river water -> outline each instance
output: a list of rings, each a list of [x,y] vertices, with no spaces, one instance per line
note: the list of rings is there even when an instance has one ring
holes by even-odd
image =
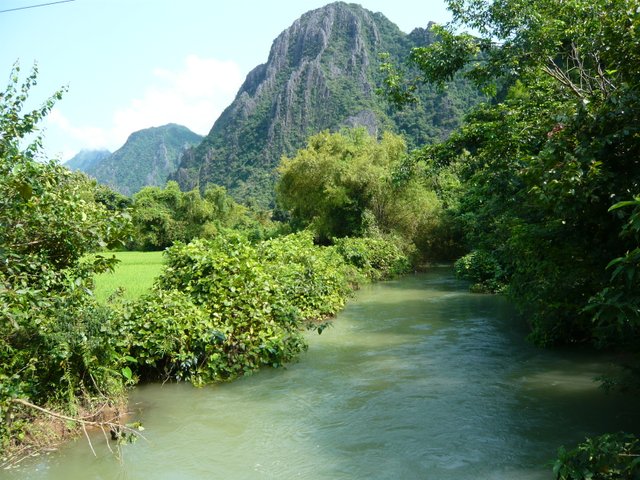
[[[526,330],[503,298],[468,293],[465,284],[454,279],[449,268],[437,268],[429,272],[363,288],[322,335],[310,335],[310,349],[297,362],[284,369],[267,370],[231,383],[196,389],[187,384],[144,385],[132,391],[131,410],[144,423],[146,439],[123,447],[120,461],[108,451],[101,433],[93,437],[96,458],[83,437],[55,453],[35,459],[17,471],[0,473],[0,478],[59,479],[176,479],[435,479],[552,479],[550,464],[560,444],[573,445],[588,435],[640,427],[640,413],[631,400],[602,393],[593,378],[612,369],[606,357],[589,352],[539,350],[525,341]]]

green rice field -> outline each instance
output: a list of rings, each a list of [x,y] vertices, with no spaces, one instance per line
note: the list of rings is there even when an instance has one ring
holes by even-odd
[[[152,286],[155,278],[160,274],[163,264],[162,252],[112,252],[121,261],[116,267],[114,272],[101,274],[95,277],[95,296],[99,302],[105,303],[109,297],[120,287],[124,289],[124,298],[132,300],[147,292]]]

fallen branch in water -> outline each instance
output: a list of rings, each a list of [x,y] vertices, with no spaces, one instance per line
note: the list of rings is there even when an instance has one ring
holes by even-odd
[[[38,411],[51,417],[73,422],[80,424],[94,456],[97,456],[87,431],[85,427],[96,427],[101,429],[105,437],[108,449],[113,453],[106,430],[108,429],[112,440],[120,442],[125,441],[130,442],[134,441],[139,437],[145,439],[141,432],[143,429],[140,424],[133,424],[134,426],[126,425],[116,421],[108,420],[100,421],[90,420],[64,415],[42,407],[20,398],[14,398],[9,401]]]

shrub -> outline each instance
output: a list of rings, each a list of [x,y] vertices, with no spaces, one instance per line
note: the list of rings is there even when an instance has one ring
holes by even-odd
[[[234,378],[264,366],[279,366],[294,359],[307,346],[299,329],[299,314],[294,308],[282,301],[277,280],[261,262],[256,249],[240,235],[228,234],[209,241],[197,240],[187,245],[178,243],[166,251],[166,269],[159,278],[152,293],[144,297],[135,305],[125,326],[131,346],[130,354],[140,362],[139,373],[145,377],[164,375],[178,379],[188,379],[197,384]]]
[[[334,315],[343,308],[345,301],[351,291],[349,279],[352,277],[351,270],[334,247],[321,247],[314,245],[312,233],[307,231],[277,238],[264,242],[257,247],[262,262],[273,276],[278,286],[277,291],[278,303],[284,305],[284,309],[294,309],[305,323],[314,324]]]
[[[589,438],[572,450],[568,451],[563,447],[559,448],[558,457],[553,468],[556,480],[580,480],[591,479],[596,480],[635,479],[640,478],[640,439],[633,435],[622,433],[610,433],[594,438]]]
[[[410,271],[410,263],[408,258],[395,243],[384,238],[355,238],[345,237],[334,241],[337,250],[347,263],[356,267],[364,276],[370,280],[376,280],[387,279]]]
[[[277,367],[293,360],[307,346],[302,333],[304,328],[317,328],[321,331],[327,320],[341,309],[351,291],[354,272],[358,267],[371,279],[385,278],[404,272],[408,267],[408,260],[393,243],[380,239],[345,239],[336,246],[324,247],[314,245],[312,232],[302,232],[272,239],[254,245],[242,234],[221,231],[214,240],[196,240],[189,244],[178,243],[165,251],[166,265],[152,292],[122,311],[121,338],[128,357],[136,360],[131,365],[141,378],[170,378],[189,381],[196,384],[232,379],[265,366]],[[347,262],[344,252],[351,252]]]
[[[114,367],[118,365],[119,355],[112,326],[112,312],[95,304],[91,295],[93,274],[111,269],[116,260],[96,256],[90,261],[82,259],[84,254],[102,247],[117,244],[127,231],[129,220],[127,214],[112,212],[98,200],[94,184],[81,174],[73,173],[54,161],[45,161],[40,156],[41,142],[39,138],[23,148],[36,131],[36,126],[51,109],[63,92],[57,92],[40,107],[25,114],[21,113],[30,89],[36,83],[37,69],[18,88],[19,68],[16,64],[11,74],[10,84],[0,96],[0,450],[16,445],[24,436],[24,428],[34,414],[26,410],[24,401],[74,414],[81,408],[90,408],[97,397],[106,402],[114,400],[123,390],[123,379]]]
[[[504,289],[504,275],[501,267],[491,253],[483,250],[475,250],[456,261],[454,267],[457,277],[469,280],[473,283],[471,287],[472,291],[483,293],[493,293],[498,292]]]

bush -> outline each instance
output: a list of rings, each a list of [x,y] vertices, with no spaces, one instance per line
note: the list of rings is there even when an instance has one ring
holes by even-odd
[[[407,273],[410,269],[410,263],[408,258],[394,242],[383,238],[355,238],[345,237],[334,241],[337,250],[347,263],[354,266],[367,278],[374,281],[391,278],[400,274]]]
[[[505,286],[504,281],[505,281],[502,269],[497,261],[492,254],[483,250],[475,250],[456,261],[454,267],[457,277],[472,281],[471,290],[480,293],[495,293],[503,290]]]
[[[301,331],[305,328],[323,328],[326,320],[342,308],[350,292],[356,267],[375,280],[404,272],[408,267],[408,260],[392,243],[379,239],[344,239],[335,247],[315,246],[311,232],[302,232],[262,242],[255,246],[242,235],[235,233],[222,233],[212,240],[197,240],[187,245],[178,243],[166,251],[166,266],[152,292],[124,310],[121,334],[128,356],[136,360],[131,365],[140,377],[151,379],[161,377],[187,380],[197,384],[231,379],[266,366],[276,367],[293,360],[307,346]],[[344,252],[349,252],[349,263],[345,261]]]
[[[213,343],[222,334],[215,327],[205,310],[195,305],[188,296],[175,290],[157,290],[150,294],[144,295],[127,310],[123,312],[120,328],[122,343],[128,350],[128,355],[139,375],[144,378],[171,377],[178,379],[191,380],[197,383],[199,375],[198,368],[206,358],[209,342]]]
[[[318,252],[316,259],[293,251],[304,242],[300,237],[267,242],[255,247],[241,235],[228,233],[209,241],[198,240],[188,244],[177,244],[166,251],[166,267],[151,294],[144,297],[136,304],[124,326],[131,347],[130,355],[138,360],[138,373],[147,378],[162,375],[178,379],[188,379],[197,384],[231,379],[265,366],[279,366],[294,359],[306,346],[301,330],[302,320],[307,316],[323,316],[338,309],[344,302],[344,295],[329,299],[330,293],[347,292],[332,287],[322,253]],[[284,250],[291,252],[288,263],[283,260]],[[303,283],[299,275],[308,275]]]
[[[258,250],[262,263],[268,268],[278,285],[277,295],[280,303],[286,305],[285,309],[294,309],[305,323],[314,325],[335,314],[342,309],[351,290],[349,281],[353,276],[352,271],[334,247],[321,247],[314,245],[312,232],[302,232],[270,240],[259,245]]]
[[[632,479],[640,479],[640,439],[633,435],[622,433],[615,433],[587,439],[570,452],[561,447],[553,469],[556,480],[584,480],[588,479],[597,480]]]
[[[36,69],[18,89],[19,68],[16,64],[11,75],[11,83],[0,95],[0,319],[0,450],[17,445],[24,437],[26,425],[33,416],[33,411],[26,411],[24,401],[75,414],[81,409],[90,409],[97,398],[106,403],[115,399],[123,390],[123,379],[117,370],[120,357],[115,340],[112,311],[95,304],[91,295],[92,275],[113,268],[115,260],[97,256],[89,261],[82,259],[84,254],[102,247],[116,244],[125,235],[129,222],[127,214],[112,212],[98,201],[94,183],[81,174],[73,173],[54,161],[41,161],[39,137],[24,149],[25,140],[32,137],[37,125],[62,95],[59,91],[39,108],[25,114],[21,113],[31,87],[36,83]]]

